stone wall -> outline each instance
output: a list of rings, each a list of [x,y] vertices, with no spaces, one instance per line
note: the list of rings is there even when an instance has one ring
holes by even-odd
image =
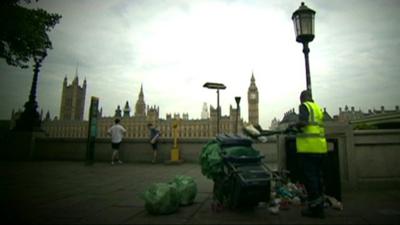
[[[327,138],[335,142],[336,146],[330,144],[330,150],[334,149],[337,157],[337,167],[341,188],[359,188],[400,187],[400,130],[373,130],[353,131],[350,125],[337,123],[328,124],[326,130]],[[51,138],[40,135],[20,135],[19,139],[11,135],[2,141],[15,144],[1,143],[1,158],[22,159],[49,160],[75,160],[84,161],[86,152],[86,138]],[[264,161],[278,170],[287,168],[286,162],[287,140],[288,136],[280,135],[275,140],[271,138],[267,143],[254,143],[254,148],[258,150],[265,156]],[[121,146],[121,156],[124,161],[135,163],[150,162],[152,158],[152,150],[147,138],[125,139]],[[200,152],[204,146],[211,138],[197,138],[195,139],[183,139],[179,141],[179,146],[181,157],[185,162],[198,163]],[[111,157],[110,139],[101,138],[96,140],[95,149],[95,162],[109,162]],[[170,160],[170,154],[173,144],[173,139],[163,138],[159,145],[159,161],[164,162]]]
[[[84,160],[86,152],[86,139],[80,138],[71,139],[55,138],[37,138],[34,153],[34,158],[41,160]],[[150,162],[152,158],[152,151],[147,139],[125,139],[120,146],[120,150],[121,158],[126,162]],[[211,139],[184,139],[180,141],[179,146],[181,158],[186,162],[198,163],[200,153],[203,146]],[[110,161],[111,157],[111,145],[109,139],[97,139],[95,146],[95,161]],[[265,157],[265,162],[276,163],[277,157],[277,153],[276,142],[272,141],[267,143],[255,143],[253,147],[261,152]],[[173,146],[173,142],[172,139],[161,139],[159,145],[159,160],[162,162],[170,160],[170,153]]]
[[[344,189],[369,188],[387,188],[400,187],[400,130],[373,130],[353,131],[350,125],[342,123],[326,123],[326,133],[327,139],[332,140],[337,142],[337,148],[335,154],[337,154],[341,188]],[[287,162],[286,141],[289,136],[281,135],[278,139],[279,146],[278,149],[278,169],[284,169],[288,168]],[[328,149],[332,150],[334,146],[330,144]]]
[[[395,187],[400,188],[400,130],[363,130],[354,132],[354,145],[356,168],[357,186],[362,188],[379,187]]]

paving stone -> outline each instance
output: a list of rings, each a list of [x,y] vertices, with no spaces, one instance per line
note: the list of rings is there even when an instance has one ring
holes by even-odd
[[[138,213],[144,210],[143,209],[142,207],[120,207],[112,206],[103,209],[94,213],[85,215],[79,222],[79,223],[84,224],[123,224]]]
[[[226,209],[220,212],[215,212],[211,209],[213,182],[201,174],[200,165],[187,163],[172,166],[161,164],[124,164],[115,168],[106,163],[96,163],[92,166],[85,166],[83,162],[49,161],[40,162],[0,162],[0,175],[1,179],[0,196],[0,215],[4,224],[26,223],[33,224],[400,224],[400,190],[370,190],[346,191],[342,193],[344,210],[340,211],[332,209],[326,209],[326,219],[316,219],[301,217],[300,212],[301,208],[292,206],[286,211],[280,211],[278,215],[270,214],[266,205],[257,207],[253,210],[230,210]],[[169,182],[177,175],[187,175],[193,177],[197,185],[197,195],[193,205],[178,208],[178,212],[168,215],[151,215],[144,209],[144,200],[139,197],[151,184],[158,182]]]

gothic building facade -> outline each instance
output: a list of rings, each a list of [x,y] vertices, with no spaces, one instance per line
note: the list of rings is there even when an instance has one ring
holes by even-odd
[[[350,108],[346,105],[343,110],[341,106],[339,109],[339,114],[333,118],[339,122],[343,122],[347,123],[348,122],[373,116],[382,114],[386,114],[400,112],[399,106],[397,104],[393,110],[387,109],[383,106],[380,107],[380,109],[368,109],[368,112],[364,112],[360,109],[356,110],[354,106],[351,106]]]
[[[110,116],[103,116],[102,109],[99,110],[99,116],[97,124],[98,131],[96,135],[100,138],[108,138],[107,133],[108,128],[114,123],[115,118],[121,118],[121,123],[127,130],[126,138],[148,138],[148,132],[147,123],[153,123],[160,130],[163,138],[173,138],[173,126],[177,123],[179,138],[209,138],[215,136],[217,131],[217,110],[211,104],[208,111],[209,115],[200,119],[189,119],[189,115],[186,113],[181,114],[177,113],[171,114],[166,114],[166,118],[160,118],[159,107],[155,105],[151,106],[146,103],[142,84],[137,99],[134,105],[134,112],[131,114],[131,108],[128,101],[126,101],[123,109],[118,105],[114,115]],[[60,115],[60,119],[48,120],[43,121],[42,126],[50,137],[77,138],[85,138],[87,134],[88,121],[79,120],[66,118]],[[229,111],[229,115],[220,115],[220,133],[234,133],[236,130],[236,115],[239,119],[237,126],[240,131],[245,123],[240,116],[240,112],[231,105]],[[256,98],[248,97],[249,101],[249,113],[253,122],[256,121],[258,124],[258,92],[255,83],[254,77],[252,74],[251,82],[248,94],[256,95]],[[76,77],[76,82],[72,84],[76,84],[78,79]],[[83,85],[86,87],[86,80]]]
[[[86,78],[81,86],[79,86],[79,81],[77,71],[75,77],[70,86],[68,85],[67,76],[65,76],[62,89],[62,93],[60,109],[60,120],[71,120],[82,121],[84,114],[85,99],[86,91]]]

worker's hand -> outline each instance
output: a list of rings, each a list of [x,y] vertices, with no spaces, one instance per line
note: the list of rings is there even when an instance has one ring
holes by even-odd
[[[294,133],[299,132],[297,128],[296,124],[291,124],[286,128],[285,133]]]

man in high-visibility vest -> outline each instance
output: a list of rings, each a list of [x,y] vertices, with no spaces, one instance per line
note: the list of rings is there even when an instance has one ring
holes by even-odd
[[[301,211],[302,216],[324,218],[324,201],[323,192],[322,169],[322,165],[324,158],[327,154],[327,144],[325,136],[325,131],[323,121],[323,112],[319,106],[312,100],[311,93],[306,90],[301,92],[300,98],[299,115],[299,120],[296,124],[297,129],[300,131],[296,136],[296,142],[297,152],[302,164],[304,176],[304,182],[307,192],[308,207]]]

